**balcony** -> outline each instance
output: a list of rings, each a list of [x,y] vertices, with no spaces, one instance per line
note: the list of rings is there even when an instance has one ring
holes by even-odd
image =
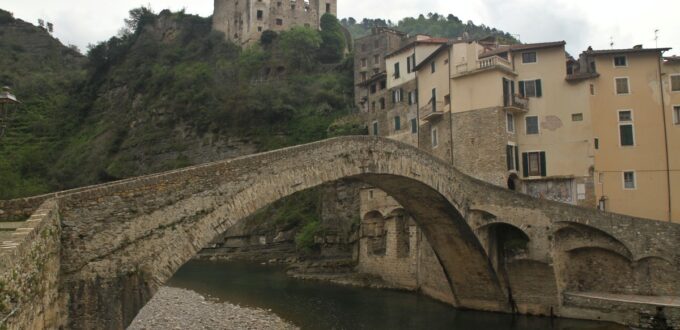
[[[529,99],[516,94],[509,97],[504,98],[504,105],[505,109],[512,112],[523,113],[528,112],[529,108]]]
[[[421,120],[432,122],[433,121],[438,120],[443,117],[443,114],[449,109],[449,105],[448,105],[443,102],[436,102],[434,107],[431,99],[427,104],[419,109],[419,115]]]
[[[461,63],[455,66],[455,71],[452,78],[454,78],[486,70],[499,69],[504,70],[509,72],[513,72],[512,64],[507,60],[501,57],[497,56],[493,56],[481,59],[480,59],[475,62],[475,65],[472,69],[468,63]]]

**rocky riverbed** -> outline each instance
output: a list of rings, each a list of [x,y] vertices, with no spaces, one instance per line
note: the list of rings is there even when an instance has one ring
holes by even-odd
[[[280,318],[271,311],[255,308],[248,308],[226,303],[222,303],[208,299],[192,291],[177,288],[163,287],[141,311],[127,330],[180,329],[271,329],[278,329],[285,330],[298,328]]]

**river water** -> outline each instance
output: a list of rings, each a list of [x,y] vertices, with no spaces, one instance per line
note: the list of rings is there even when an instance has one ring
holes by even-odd
[[[578,320],[531,317],[482,312],[457,310],[445,304],[415,293],[339,286],[322,282],[298,280],[288,277],[280,267],[264,266],[252,263],[192,261],[181,268],[169,282],[168,286],[189,289],[221,301],[244,306],[270,309],[284,319],[304,329],[368,329],[372,330],[387,329],[391,330],[444,329],[541,330],[545,329],[576,330],[619,330],[624,328],[613,324]]]

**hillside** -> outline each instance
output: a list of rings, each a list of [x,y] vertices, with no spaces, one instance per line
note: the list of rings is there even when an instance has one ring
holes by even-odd
[[[435,13],[431,13],[426,16],[421,14],[417,17],[406,17],[396,23],[391,21],[378,18],[376,19],[364,19],[359,22],[352,18],[346,18],[341,20],[341,24],[347,28],[354,38],[359,38],[370,33],[372,27],[390,27],[411,34],[423,34],[435,37],[452,38],[462,37],[465,33],[472,38],[485,38],[491,36],[498,37],[502,43],[517,43],[518,41],[509,33],[484,25],[477,25],[470,21],[464,22],[451,13],[446,16]]]
[[[37,194],[52,190],[55,186],[49,166],[57,151],[56,147],[65,138],[63,128],[56,124],[69,113],[70,96],[85,77],[84,65],[87,59],[76,51],[64,46],[57,40],[51,37],[45,30],[13,17],[9,12],[0,10],[0,86],[12,86],[17,97],[24,103],[17,110],[6,136],[0,139],[0,199],[4,198]]]

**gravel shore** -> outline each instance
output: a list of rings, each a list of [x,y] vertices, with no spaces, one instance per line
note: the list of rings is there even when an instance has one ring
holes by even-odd
[[[278,329],[285,330],[298,328],[280,318],[272,312],[262,309],[241,307],[233,304],[216,302],[207,299],[195,292],[183,289],[163,287],[142,310],[127,330],[178,329],[239,329]]]

